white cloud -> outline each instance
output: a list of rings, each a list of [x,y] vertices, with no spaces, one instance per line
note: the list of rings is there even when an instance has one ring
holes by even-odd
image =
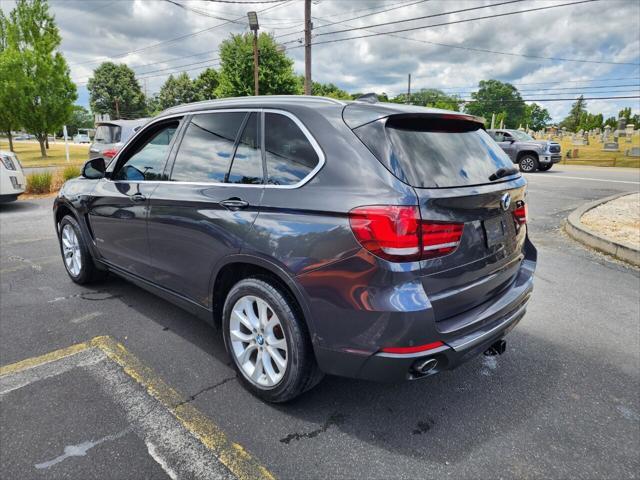
[[[408,73],[412,73],[412,88],[442,88],[447,91],[471,92],[481,79],[495,78],[519,85],[524,98],[541,98],[552,92],[533,89],[571,86],[636,84],[635,95],[640,87],[640,70],[638,66],[552,61],[474,51],[424,43],[429,42],[532,55],[634,63],[640,63],[640,2],[629,0],[609,0],[517,15],[425,29],[397,34],[414,40],[385,35],[349,41],[318,45],[313,48],[313,80],[334,83],[349,91],[375,91],[396,94],[406,91]],[[69,62],[74,80],[85,81],[98,63],[84,63],[117,55],[222,24],[222,20],[189,11],[162,0],[52,0],[51,5],[62,34],[62,50]],[[219,43],[231,34],[245,31],[242,25],[230,23],[196,35],[114,59],[128,64],[141,73],[207,60],[214,65]],[[338,21],[411,2],[407,0],[322,0],[313,2],[312,11],[316,34],[348,27],[340,22],[322,29],[324,23]],[[495,1],[434,0],[346,22],[350,26],[363,26],[490,4]],[[494,7],[463,13],[338,34],[315,36],[314,41],[353,36],[558,4],[561,0],[541,0]],[[259,13],[261,28],[277,36],[301,30],[303,25],[303,3],[299,0]],[[246,11],[270,8],[272,4],[223,4],[198,0],[174,0],[186,6],[220,18],[245,18]],[[615,115],[622,106],[640,107],[637,99],[612,101],[600,100],[588,101],[589,110]],[[302,33],[277,38],[279,42],[295,41],[287,45],[297,73],[303,74],[304,48],[296,48]],[[556,121],[562,118],[570,108],[570,102],[544,102]],[[147,79],[149,92],[157,91],[170,72],[156,72],[163,75]],[[615,89],[584,90],[585,96],[617,96]],[[0,5],[6,14],[14,5],[12,1],[0,0]],[[584,81],[623,77],[628,80],[590,83]],[[188,71],[195,76],[200,69]],[[211,52],[206,55],[192,56],[202,52]],[[539,82],[563,82],[543,85]]]

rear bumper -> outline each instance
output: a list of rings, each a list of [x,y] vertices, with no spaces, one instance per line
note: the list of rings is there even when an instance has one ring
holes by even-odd
[[[526,311],[527,300],[517,309],[505,317],[470,335],[451,340],[441,347],[416,354],[401,354],[379,353],[372,356],[365,362],[357,377],[363,379],[386,382],[419,379],[446,370],[452,369],[484,352],[493,344],[501,339],[515,327],[524,316]],[[426,374],[420,374],[414,371],[413,366],[429,359],[436,359],[435,367]]]
[[[441,341],[443,345],[434,349],[416,353],[404,354],[364,351],[358,348],[327,349],[316,345],[315,351],[320,368],[327,373],[361,379],[388,382],[418,379],[445,370],[452,369],[487,350],[490,346],[507,335],[523,318],[533,289],[533,274],[535,269],[537,252],[535,248],[527,239],[525,247],[525,257],[511,285],[490,301],[450,319],[444,322],[433,322],[429,310],[418,311],[397,320],[415,332],[416,325],[422,325],[421,331],[429,334],[415,341],[417,345]],[[416,362],[435,359],[438,364],[427,374],[418,374],[413,368]]]

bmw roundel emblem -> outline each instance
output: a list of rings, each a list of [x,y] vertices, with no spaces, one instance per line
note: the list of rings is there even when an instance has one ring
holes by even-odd
[[[500,204],[503,211],[507,211],[509,209],[511,202],[511,197],[509,193],[506,193],[501,197]]]

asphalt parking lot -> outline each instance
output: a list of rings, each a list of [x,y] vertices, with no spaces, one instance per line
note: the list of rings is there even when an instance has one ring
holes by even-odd
[[[505,356],[479,357],[457,369],[418,382],[390,385],[330,377],[291,404],[267,406],[243,390],[229,365],[220,335],[207,325],[165,301],[115,277],[88,289],[69,281],[60,258],[51,217],[51,199],[0,204],[0,366],[6,366],[0,386],[0,477],[5,478],[248,478],[272,475],[281,479],[368,478],[638,478],[640,459],[640,272],[580,246],[561,232],[561,222],[580,204],[619,192],[640,190],[639,170],[558,166],[549,172],[529,175],[530,235],[539,253],[535,292],[526,317],[510,335]]]

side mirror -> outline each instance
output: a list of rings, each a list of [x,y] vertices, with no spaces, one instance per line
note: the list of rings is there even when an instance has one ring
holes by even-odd
[[[106,167],[104,159],[105,158],[100,157],[89,160],[85,163],[82,170],[82,176],[88,179],[99,179],[105,177]]]
[[[515,139],[514,138],[510,138],[509,141],[511,144],[515,143]]]

